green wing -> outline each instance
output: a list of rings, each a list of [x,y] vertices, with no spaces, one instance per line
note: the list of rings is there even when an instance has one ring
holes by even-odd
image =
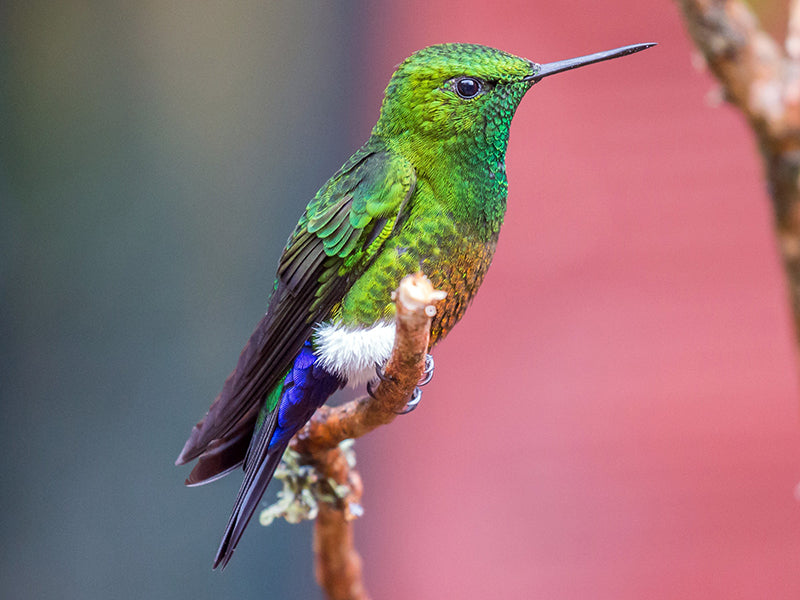
[[[406,206],[416,186],[416,175],[410,163],[401,157],[369,142],[348,160],[314,197],[291,236],[280,260],[275,288],[267,311],[242,352],[237,365],[203,420],[194,427],[177,462],[182,464],[200,456],[200,461],[187,482],[195,484],[211,480],[227,472],[241,462],[260,405],[284,376],[303,344],[312,334],[314,324],[327,319],[355,279],[360,276],[407,213]]]
[[[329,296],[328,287],[335,286],[338,278],[351,280],[356,271],[359,275],[376,253],[403,213],[403,208],[413,192],[416,180],[414,170],[405,159],[385,151],[374,153],[361,150],[320,190],[309,206],[288,242],[279,264],[278,279],[285,284],[292,294],[313,293],[315,298],[307,309],[317,317],[315,307]],[[311,289],[305,289],[309,281],[315,284]]]

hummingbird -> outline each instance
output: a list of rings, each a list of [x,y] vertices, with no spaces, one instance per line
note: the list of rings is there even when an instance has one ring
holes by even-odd
[[[507,187],[505,156],[512,118],[525,93],[543,78],[575,68],[639,52],[655,44],[637,44],[544,65],[478,44],[449,43],[422,48],[399,65],[388,83],[377,122],[368,139],[321,188],[308,205],[283,250],[267,310],[243,350],[237,364],[203,419],[194,427],[175,464],[180,465],[198,459],[185,484],[195,486],[213,481],[243,466],[244,478],[212,567],[226,566],[293,436],[334,392],[344,386],[372,382],[391,354],[394,337],[392,293],[404,276],[421,270],[438,290],[446,292],[431,323],[430,348],[440,341],[462,317],[479,288],[491,263],[506,209]]]

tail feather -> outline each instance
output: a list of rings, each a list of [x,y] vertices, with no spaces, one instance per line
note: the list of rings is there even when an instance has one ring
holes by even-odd
[[[252,471],[246,475],[239,492],[235,504],[213,563],[213,569],[219,567],[223,569],[228,564],[239,541],[247,525],[258,506],[263,495],[282,457],[287,445],[281,445],[269,449],[266,455]]]

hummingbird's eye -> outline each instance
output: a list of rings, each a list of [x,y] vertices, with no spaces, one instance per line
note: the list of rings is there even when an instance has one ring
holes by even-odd
[[[465,76],[457,79],[454,87],[457,94],[464,99],[471,99],[478,95],[483,90],[483,83],[478,79]]]

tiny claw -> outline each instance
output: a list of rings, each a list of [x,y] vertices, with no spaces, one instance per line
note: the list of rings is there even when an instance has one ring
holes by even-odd
[[[368,395],[374,399],[375,399],[374,388],[376,381],[380,382],[389,381],[393,381],[392,377],[388,376],[384,373],[383,368],[379,363],[375,363],[375,370],[377,378],[376,380],[371,380],[367,382],[366,389]]]
[[[422,392],[419,387],[415,387],[413,392],[409,401],[402,410],[394,412],[398,415],[404,415],[409,413],[416,409],[420,402],[422,397]]]
[[[375,371],[377,376],[380,381],[388,381],[393,379],[385,374],[383,370],[383,366],[378,363],[375,363]]]
[[[426,354],[425,360],[425,364],[422,376],[420,380],[417,385],[421,387],[429,383],[433,377],[434,371],[434,360],[431,354]]]

